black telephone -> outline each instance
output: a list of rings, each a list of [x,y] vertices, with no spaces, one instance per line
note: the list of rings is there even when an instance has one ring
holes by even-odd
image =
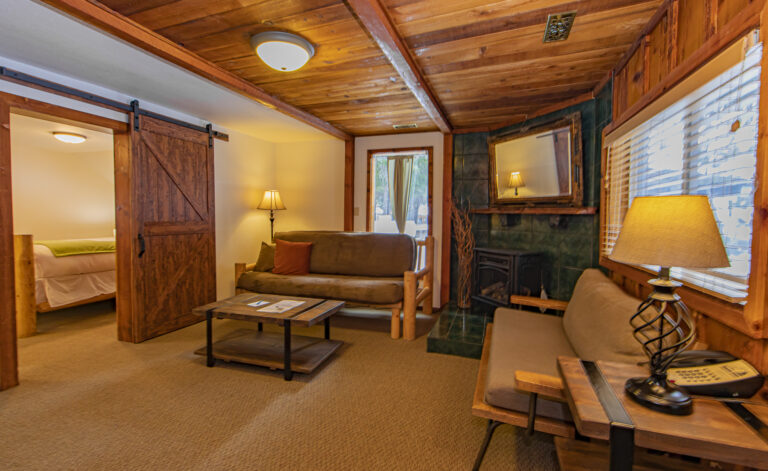
[[[667,371],[668,380],[684,389],[691,394],[734,398],[751,397],[761,388],[764,382],[764,378],[752,365],[725,352],[705,350],[683,351],[671,364]]]

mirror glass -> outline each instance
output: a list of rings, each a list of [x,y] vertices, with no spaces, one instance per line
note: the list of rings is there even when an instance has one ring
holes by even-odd
[[[580,133],[576,132],[578,121],[577,116],[572,116],[565,120],[516,133],[495,138],[490,143],[491,167],[491,193],[494,204],[541,202],[563,202],[578,203],[580,195]]]

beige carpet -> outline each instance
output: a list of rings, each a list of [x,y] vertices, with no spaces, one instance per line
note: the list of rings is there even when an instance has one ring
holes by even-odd
[[[41,315],[41,335],[19,341],[21,386],[0,393],[0,469],[5,470],[368,470],[470,470],[483,436],[486,421],[471,416],[470,408],[478,361],[426,352],[426,337],[410,342],[392,340],[380,329],[387,330],[386,319],[335,318],[331,336],[348,342],[328,363],[311,376],[297,374],[293,382],[284,382],[280,373],[244,365],[204,366],[204,359],[191,353],[204,341],[204,323],[137,345],[116,342],[114,315],[108,302],[73,311]],[[482,469],[557,470],[551,437],[540,435],[529,438],[509,425],[498,428]],[[215,336],[252,324],[218,320],[213,331]],[[313,335],[322,335],[321,327],[306,330]]]

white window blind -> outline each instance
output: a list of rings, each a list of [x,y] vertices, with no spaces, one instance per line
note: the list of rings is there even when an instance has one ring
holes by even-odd
[[[708,195],[731,263],[730,268],[701,271],[673,269],[672,273],[675,278],[732,301],[743,299],[746,295],[750,267],[759,102],[761,45],[744,40],[744,59],[677,102],[612,142],[609,146],[606,173],[606,216],[601,254],[610,255],[621,228],[626,212],[634,197],[688,194]]]

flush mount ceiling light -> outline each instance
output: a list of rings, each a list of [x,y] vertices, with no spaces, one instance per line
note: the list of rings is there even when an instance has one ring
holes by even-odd
[[[87,137],[79,134],[66,132],[52,132],[53,136],[57,139],[62,142],[73,144],[77,144],[85,142]]]
[[[314,54],[314,46],[307,40],[297,35],[285,32],[272,31],[257,34],[252,37],[250,43],[253,48],[260,59],[270,67],[279,71],[288,72],[297,70],[305,65]]]

